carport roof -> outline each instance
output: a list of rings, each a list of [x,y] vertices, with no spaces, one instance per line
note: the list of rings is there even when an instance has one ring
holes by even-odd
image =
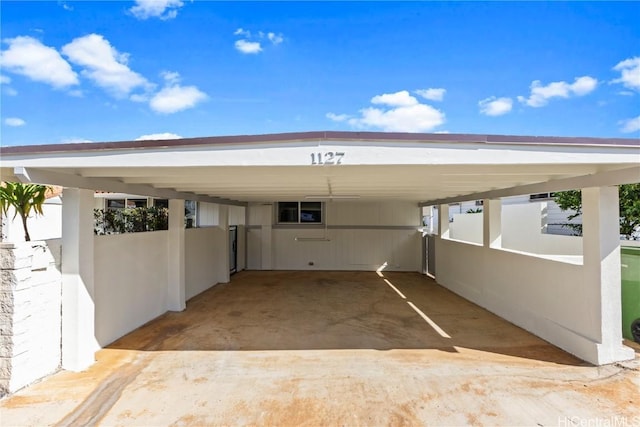
[[[469,134],[445,134],[382,132],[320,131],[251,135],[216,136],[162,140],[142,140],[107,142],[96,142],[0,147],[0,153],[5,155],[23,153],[47,153],[86,150],[102,150],[146,148],[178,147],[211,145],[246,144],[257,143],[340,140],[349,141],[432,142],[467,143],[543,145],[555,144],[560,145],[605,146],[640,146],[640,140],[628,138],[563,137],[547,136],[499,135]]]
[[[315,132],[210,137],[169,140],[40,145],[0,148],[3,164],[1,171],[3,180],[16,180],[162,197],[186,198],[204,201],[240,204],[248,202],[290,200],[348,196],[366,200],[403,200],[417,202],[448,202],[486,197],[493,197],[640,181],[640,143],[639,139],[452,134],[435,134],[321,131]]]

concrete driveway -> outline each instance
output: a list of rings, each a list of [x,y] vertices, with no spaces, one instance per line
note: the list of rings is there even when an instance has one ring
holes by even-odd
[[[13,425],[176,425],[372,426],[385,425],[606,425],[629,426],[640,424],[640,360],[595,368],[447,291],[422,275],[411,273],[327,272],[242,272],[233,276],[231,284],[219,285],[189,301],[185,312],[165,314],[97,353],[97,363],[83,373],[60,372],[9,397],[0,402],[0,425]]]

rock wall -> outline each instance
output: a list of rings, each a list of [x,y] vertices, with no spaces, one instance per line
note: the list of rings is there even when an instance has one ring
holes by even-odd
[[[1,276],[0,293],[0,396],[13,392],[59,369],[61,358],[61,274],[56,261],[60,257],[54,256],[45,241],[36,242],[0,243],[0,272]],[[59,245],[51,245],[59,250]]]

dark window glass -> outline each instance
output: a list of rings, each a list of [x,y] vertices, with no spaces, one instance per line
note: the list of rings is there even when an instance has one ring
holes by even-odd
[[[168,209],[168,199],[154,199],[153,203],[155,207],[160,208],[164,208]]]
[[[127,207],[130,208],[134,208],[147,207],[147,200],[145,199],[127,199]]]
[[[322,202],[300,202],[300,222],[305,223],[322,223]]]
[[[107,209],[111,210],[120,209],[124,209],[125,207],[125,199],[107,199],[106,202]]]
[[[298,202],[278,202],[278,222],[283,223],[298,223]]]
[[[192,228],[196,227],[197,201],[185,200],[184,204],[185,208],[185,222],[186,228]]]
[[[537,193],[539,194],[534,194],[530,195],[530,200],[546,199],[550,197],[550,194],[548,193]]]

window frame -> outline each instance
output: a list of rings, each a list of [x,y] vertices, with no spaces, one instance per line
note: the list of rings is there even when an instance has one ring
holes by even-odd
[[[280,225],[293,225],[312,226],[323,225],[325,222],[325,203],[321,201],[280,201],[275,203],[275,224]],[[303,221],[302,219],[303,205],[303,204],[307,203],[320,203],[320,221]],[[286,203],[297,203],[296,212],[297,221],[281,221],[280,218],[281,218],[280,213],[281,212],[280,205]]]

